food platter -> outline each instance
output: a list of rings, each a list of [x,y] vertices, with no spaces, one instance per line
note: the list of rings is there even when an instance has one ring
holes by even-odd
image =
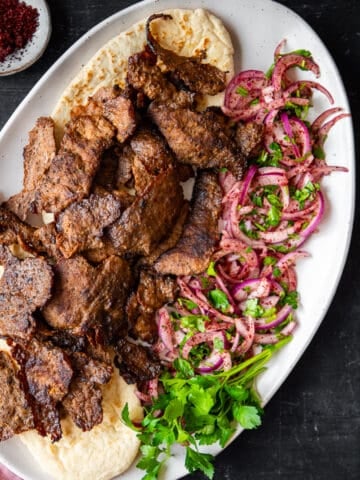
[[[274,48],[281,39],[287,38],[287,49],[305,48],[311,51],[321,68],[321,83],[332,92],[336,104],[349,111],[347,100],[340,76],[328,52],[318,37],[302,19],[281,5],[264,0],[234,2],[225,0],[219,4],[212,0],[179,2],[172,0],[142,2],[113,16],[98,25],[75,44],[49,71],[34,88],[18,108],[0,134],[1,159],[0,164],[0,201],[20,190],[22,174],[22,150],[27,138],[27,134],[38,116],[49,114],[66,86],[81,67],[106,41],[139,20],[165,8],[181,7],[186,8],[206,8],[221,18],[231,32],[234,44],[237,69],[254,68],[266,70],[271,62]],[[324,317],[332,299],[341,275],[347,253],[351,235],[354,206],[354,153],[351,123],[348,119],[335,126],[326,144],[327,159],[329,164],[349,167],[349,174],[335,174],[324,181],[324,189],[327,199],[327,213],[320,230],[305,246],[312,258],[301,261],[298,268],[301,305],[298,311],[299,326],[292,342],[274,360],[258,383],[259,392],[266,403],[281,385],[311,340]],[[47,475],[41,473],[19,440],[13,439],[0,445],[0,459],[24,479],[46,479]],[[165,478],[175,478],[185,474],[181,452],[171,460]],[[127,480],[141,478],[141,472],[133,468],[122,477]],[[315,96],[315,114],[326,107],[325,100]],[[211,453],[219,451],[215,446]]]

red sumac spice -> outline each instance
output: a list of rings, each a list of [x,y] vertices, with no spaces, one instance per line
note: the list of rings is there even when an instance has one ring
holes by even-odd
[[[15,51],[24,47],[32,38],[38,26],[38,21],[39,13],[37,9],[16,0],[0,0],[0,62],[4,61],[6,57]]]

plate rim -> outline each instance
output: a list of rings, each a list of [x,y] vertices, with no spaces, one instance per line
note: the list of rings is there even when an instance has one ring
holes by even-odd
[[[356,163],[354,130],[352,117],[349,118],[347,129],[349,134],[350,142],[347,146],[350,150],[349,154],[351,170],[351,200],[349,204],[349,222],[344,240],[344,245],[331,292],[327,295],[325,305],[314,329],[303,344],[302,348],[292,360],[287,369],[286,375],[281,377],[281,382],[273,386],[262,399],[265,406],[281,387],[291,373],[310,344],[322,323],[333,301],[343,275],[350,250],[354,226],[356,199]],[[91,37],[106,27],[108,23],[153,4],[158,10],[165,7],[162,0],[142,0],[112,14],[95,25],[86,32],[73,43],[49,68],[34,85],[7,120],[0,132],[0,146],[4,136],[12,126],[18,114],[27,103],[42,87],[55,70],[84,43]],[[331,53],[324,42],[310,24],[297,13],[287,6],[272,0],[245,0],[245,3],[268,4],[273,4],[294,17],[310,30],[316,40],[326,52],[333,71],[338,81],[344,101],[342,107],[351,114],[350,104],[346,89],[338,67]],[[5,458],[0,449],[0,459],[3,464],[17,475],[25,475],[19,469]],[[200,0],[197,6],[190,7],[186,5],[182,5],[176,8],[206,8],[207,0]],[[232,437],[227,446],[238,438],[239,434],[242,429],[238,429],[237,433]],[[216,455],[225,449],[218,448]]]

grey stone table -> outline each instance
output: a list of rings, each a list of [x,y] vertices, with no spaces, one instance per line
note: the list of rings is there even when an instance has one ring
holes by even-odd
[[[217,458],[215,480],[355,480],[360,479],[360,262],[360,224],[356,214],[353,238],[349,257],[339,287],[328,312],[316,336],[288,379],[268,405],[262,427],[256,431],[244,433]],[[48,49],[43,57],[27,71],[8,78],[0,78],[0,128],[4,124],[15,108],[40,77],[67,48],[86,31],[101,20],[134,2],[130,0],[48,0],[53,19],[53,32]],[[283,1],[279,2],[296,11],[316,30],[332,54],[341,72],[350,101],[355,128],[356,144],[359,148],[360,109],[360,2],[356,0],[319,0],[315,2]],[[203,479],[202,474],[192,474],[187,480]]]

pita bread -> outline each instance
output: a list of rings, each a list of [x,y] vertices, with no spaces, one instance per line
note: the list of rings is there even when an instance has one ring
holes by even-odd
[[[58,102],[52,114],[57,128],[57,138],[61,138],[64,125],[69,121],[71,109],[77,105],[84,105],[87,101],[99,88],[117,85],[124,88],[126,78],[128,57],[143,50],[146,43],[145,28],[146,18],[118,35],[104,45],[82,69],[65,90]],[[219,18],[202,9],[191,10],[181,9],[173,9],[164,11],[173,17],[172,21],[157,20],[152,23],[152,33],[162,46],[184,56],[197,56],[200,52],[205,50],[207,55],[204,61],[213,64],[221,70],[228,72],[228,79],[234,75],[234,64],[233,57],[234,51],[230,35]],[[223,101],[223,93],[213,96],[206,96],[203,106],[214,105],[221,105]]]

